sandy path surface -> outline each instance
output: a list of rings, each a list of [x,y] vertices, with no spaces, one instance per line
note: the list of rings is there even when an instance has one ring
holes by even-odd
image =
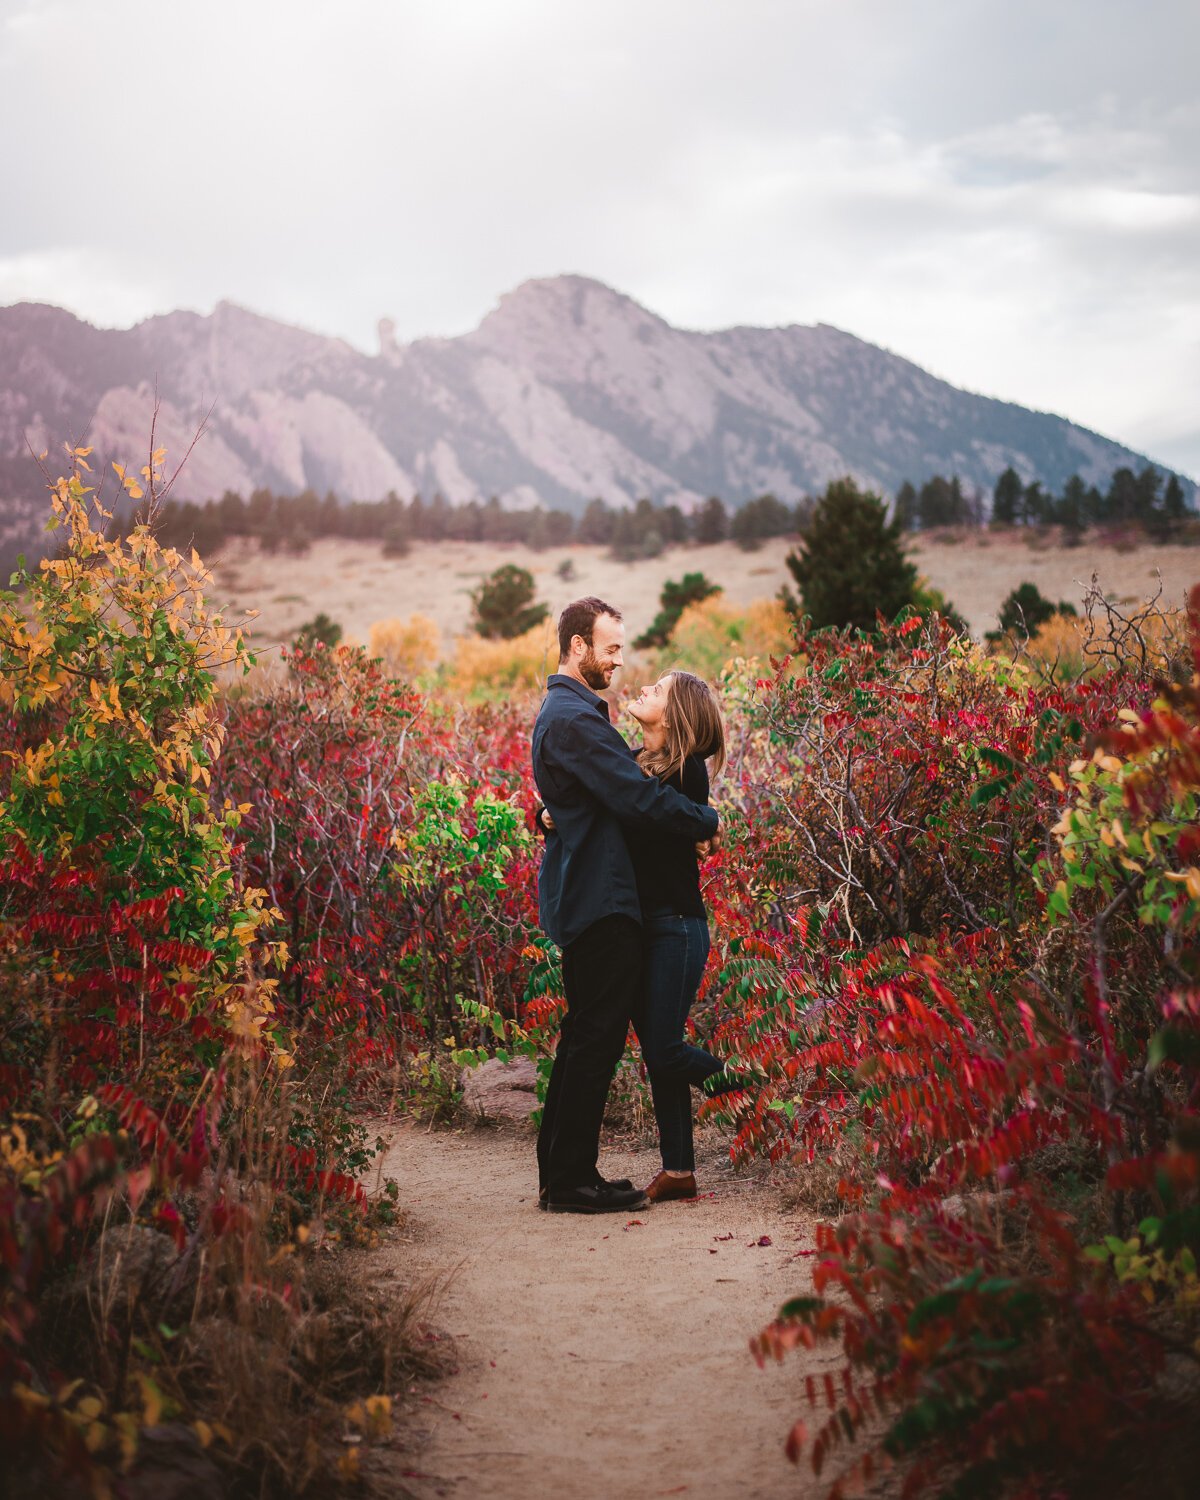
[[[801,1500],[822,1493],[805,1464],[794,1468],[783,1455],[784,1438],[801,1409],[803,1373],[827,1366],[804,1355],[759,1371],[747,1342],[787,1298],[810,1289],[810,1260],[795,1253],[811,1246],[811,1224],[780,1209],[776,1191],[736,1178],[725,1163],[704,1163],[700,1198],[627,1215],[551,1215],[537,1211],[532,1136],[483,1130],[432,1133],[408,1124],[398,1129],[383,1168],[401,1183],[407,1223],[381,1255],[405,1281],[431,1275],[443,1280],[431,1317],[457,1340],[457,1371],[420,1395],[406,1435],[405,1483],[416,1497],[611,1500],[672,1495]],[[606,1152],[601,1169],[644,1183],[657,1167],[652,1152]]]

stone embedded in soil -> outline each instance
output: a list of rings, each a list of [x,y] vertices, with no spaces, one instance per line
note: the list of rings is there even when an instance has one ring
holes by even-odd
[[[487,1119],[526,1121],[538,1104],[536,1090],[537,1074],[535,1064],[529,1058],[519,1058],[506,1062],[493,1058],[478,1067],[464,1069],[461,1080],[464,1110]]]

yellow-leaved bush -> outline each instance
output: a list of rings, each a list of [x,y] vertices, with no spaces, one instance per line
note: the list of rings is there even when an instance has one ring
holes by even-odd
[[[435,622],[419,612],[406,617],[381,620],[371,624],[368,639],[368,656],[381,660],[389,677],[408,681],[415,680],[432,669],[440,654],[440,632]]]
[[[558,648],[555,624],[547,619],[519,636],[505,640],[488,640],[475,636],[460,637],[456,642],[454,658],[446,676],[446,686],[452,694],[469,699],[485,698],[499,692],[506,694],[519,689],[536,690],[542,687],[547,676],[557,670]]]
[[[252,661],[241,633],[210,613],[203,594],[210,577],[194,550],[189,558],[160,544],[146,520],[114,538],[112,513],[98,503],[86,448],[71,450],[73,472],[52,485],[50,528],[64,535],[58,554],[15,576],[16,589],[0,593],[0,705],[13,730],[0,803],[0,851],[50,888],[86,890],[98,904],[166,903],[156,959],[166,981],[183,985],[193,1004],[223,1016],[228,1035],[249,1041],[272,1031],[271,981],[254,977],[260,962],[272,956],[263,932],[270,919],[262,891],[238,885],[231,851],[241,812],[235,806],[213,809],[208,788],[223,736],[216,695],[218,671],[248,669]],[[43,918],[27,958],[56,972],[62,970],[53,920]],[[152,501],[161,477],[161,449],[141,472]],[[127,493],[140,499],[142,486],[114,465]]]
[[[659,654],[660,671],[677,665],[708,679],[716,679],[729,662],[739,658],[766,661],[773,655],[779,658],[794,648],[790,617],[779,599],[761,599],[744,606],[732,605],[721,595],[715,595],[684,609],[673,631],[670,645]]]

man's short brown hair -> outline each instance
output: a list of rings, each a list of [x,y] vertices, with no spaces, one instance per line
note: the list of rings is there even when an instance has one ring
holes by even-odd
[[[560,650],[560,662],[570,655],[570,642],[578,634],[590,648],[593,643],[593,630],[596,619],[602,615],[607,615],[619,622],[623,618],[619,611],[598,597],[590,596],[573,601],[565,607],[558,620],[558,635]]]

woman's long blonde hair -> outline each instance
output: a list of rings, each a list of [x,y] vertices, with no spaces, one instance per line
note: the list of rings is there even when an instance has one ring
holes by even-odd
[[[726,762],[725,730],[716,694],[706,681],[687,671],[671,672],[672,681],[663,723],[666,738],[661,748],[653,752],[643,752],[639,758],[641,767],[647,774],[666,779],[681,771],[687,758],[694,753],[712,762],[713,775],[719,774]]]

